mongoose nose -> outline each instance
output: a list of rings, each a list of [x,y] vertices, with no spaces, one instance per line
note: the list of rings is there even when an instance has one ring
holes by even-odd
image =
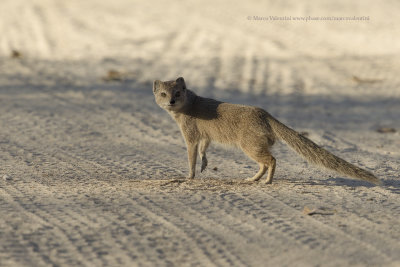
[[[170,104],[172,105],[175,104],[175,100],[170,100]]]

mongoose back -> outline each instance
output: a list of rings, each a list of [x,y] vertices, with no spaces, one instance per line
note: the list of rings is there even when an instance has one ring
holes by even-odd
[[[153,87],[156,103],[170,114],[178,124],[187,146],[189,166],[189,173],[188,178],[194,178],[196,162],[198,152],[202,161],[201,172],[207,167],[206,151],[211,141],[218,142],[223,144],[232,145],[242,149],[248,156],[259,164],[259,171],[247,181],[257,181],[268,171],[267,178],[263,181],[268,184],[272,183],[276,164],[276,160],[269,151],[276,139],[283,141],[308,161],[315,164],[335,171],[344,175],[377,184],[382,183],[372,173],[351,164],[322,148],[309,139],[298,133],[277,120],[264,110],[257,107],[232,104],[198,96],[192,91],[187,89],[184,79],[180,77],[174,81],[154,81]]]

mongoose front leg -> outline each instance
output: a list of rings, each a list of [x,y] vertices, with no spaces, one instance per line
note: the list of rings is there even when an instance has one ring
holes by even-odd
[[[202,140],[199,145],[199,154],[202,161],[201,170],[202,173],[206,168],[208,163],[206,156],[206,149],[208,148],[209,144],[209,140]]]
[[[187,143],[188,160],[189,164],[189,174],[187,178],[191,179],[194,178],[195,174],[196,161],[197,157],[197,151],[198,145],[193,143]]]
[[[200,159],[202,159],[201,172],[203,172],[206,168],[208,163],[205,153],[204,156]]]

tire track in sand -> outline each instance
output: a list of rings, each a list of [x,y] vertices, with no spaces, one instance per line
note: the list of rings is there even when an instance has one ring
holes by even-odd
[[[40,206],[35,206],[35,214],[51,225],[57,227],[60,231],[64,233],[69,240],[76,240],[76,235],[68,236],[68,229],[70,229],[77,225],[82,225],[78,222],[85,221],[86,225],[94,223],[89,221],[79,213],[69,210],[69,213],[73,213],[73,216],[66,216],[64,211],[55,211],[49,212],[39,205]],[[196,244],[196,245],[204,248],[200,249],[193,248],[193,245],[187,246],[192,248],[199,259],[207,258],[211,252],[207,250],[205,243],[197,244],[198,240],[190,234],[187,234],[174,224],[169,222],[169,218],[166,216],[159,215],[153,212],[150,205],[141,203],[141,209],[144,214],[153,214],[149,216],[154,220],[159,221],[174,232],[176,236],[186,236],[186,240],[194,240],[192,241],[187,241],[186,244]],[[64,155],[61,157],[65,160],[62,162],[69,164],[74,167],[76,176],[83,177],[98,175],[96,169],[103,173],[108,170],[108,169],[98,164],[81,159],[71,157]],[[99,255],[99,251],[93,249],[90,242],[87,242],[79,247],[86,246],[85,253],[91,250],[91,255],[88,260],[96,259]],[[18,193],[22,197],[30,194],[29,189],[23,190],[21,192],[21,185],[19,185],[19,189],[12,187],[8,187],[8,191],[13,193],[14,195]],[[61,159],[57,156],[50,159],[48,157],[47,162],[52,160],[61,161]],[[63,175],[63,170],[61,170],[57,173],[53,173],[54,176]],[[74,232],[78,232],[81,237],[85,235],[74,227]],[[6,150],[13,154],[11,147],[8,144]],[[113,239],[107,241],[115,244],[112,246],[119,246]],[[122,230],[132,231],[131,227],[123,227]],[[48,188],[39,185],[37,186],[42,187],[42,191],[49,191]],[[138,207],[138,201],[133,201],[132,206]],[[16,150],[21,154],[21,147],[15,146]],[[211,260],[207,262],[202,263],[208,265],[213,262]],[[102,264],[112,264],[112,262],[104,262],[103,260]],[[23,162],[27,161],[22,157],[19,159]],[[126,179],[125,177],[117,176],[122,180]],[[98,220],[103,216],[101,215],[95,215],[100,218],[95,219]],[[148,261],[151,262],[150,256],[148,256]],[[189,251],[186,255],[192,255]],[[136,238],[143,238],[143,236],[139,236]],[[128,194],[127,199],[131,198]],[[81,219],[73,219],[77,217]],[[104,218],[104,222],[108,219]],[[81,239],[78,240],[85,240],[85,238]],[[86,181],[83,185],[87,183]]]
[[[96,234],[99,230],[92,226],[97,224],[90,220],[84,212],[78,212],[67,208],[68,212],[68,216],[65,209],[57,210],[46,210],[46,205],[32,203],[32,199],[26,199],[32,192],[30,188],[31,183],[19,183],[14,186],[10,184],[4,187],[9,195],[14,197],[18,196],[19,199],[29,201],[25,203],[19,203],[21,207],[26,206],[25,211],[30,212],[40,219],[48,225],[57,229],[57,233],[62,234],[64,238],[57,238],[62,241],[64,251],[66,249],[66,253],[70,252],[74,255],[78,252],[80,253],[82,262],[70,262],[69,265],[84,265],[89,264],[94,266],[105,265],[113,265],[118,264],[118,259],[112,258],[108,260],[104,259],[107,255],[110,248],[119,248],[117,257],[122,258],[119,262],[129,263],[133,260],[139,264],[146,253],[144,253],[140,256],[127,258],[125,255],[121,255],[121,251],[127,251],[128,244],[120,244],[117,240],[110,238],[106,240],[100,240],[102,243],[100,247],[94,247],[93,244],[96,239]],[[42,190],[38,190],[41,194],[50,195],[57,199],[66,195],[66,199],[70,198],[74,195],[67,195],[72,192],[64,192],[63,190],[68,190],[68,186],[56,184],[47,187],[39,184],[35,185]],[[102,221],[108,224],[112,224],[117,221],[115,217],[110,219],[107,215],[103,215],[100,213],[96,215],[96,221]],[[81,172],[77,169],[77,165],[72,163],[76,171],[75,174],[83,178],[92,175],[97,171],[93,168],[89,168],[90,172],[85,171]],[[86,225],[92,225],[89,231],[80,230],[83,222]],[[142,263],[144,264],[152,262],[151,255],[147,255],[147,260]],[[132,232],[132,227],[121,227],[122,230]],[[25,167],[24,173],[32,172],[32,167]],[[86,183],[78,183],[77,188],[86,187]],[[132,239],[140,240],[144,236],[138,235]],[[52,188],[58,187],[61,189],[53,193]],[[60,170],[59,172],[53,175],[62,175],[64,170]],[[24,165],[25,159],[21,158],[19,159]],[[83,170],[88,168],[80,163]],[[5,149],[12,153],[9,146]],[[135,231],[139,234],[144,231]],[[19,176],[16,172],[13,176]],[[50,160],[57,160],[55,157]],[[82,261],[84,256],[86,261]],[[16,147],[19,151],[22,149]],[[71,162],[70,158],[67,162]],[[102,168],[103,173],[105,168]],[[93,178],[92,180],[88,182],[93,182]],[[68,245],[66,248],[64,244]]]
[[[396,260],[389,256],[387,252],[383,251],[378,247],[355,236],[354,233],[350,234],[337,227],[333,226],[332,224],[321,221],[309,216],[303,216],[302,225],[302,229],[307,229],[306,232],[312,235],[311,241],[315,240],[324,247],[329,249],[332,253],[337,253],[338,255],[344,255],[348,254],[348,258],[354,253],[360,253],[362,250],[364,262],[370,264],[376,262],[376,264],[384,262],[393,262]],[[262,193],[262,195],[250,195],[249,200],[260,205],[261,209],[273,210],[281,220],[287,218],[290,223],[291,221],[291,215],[299,211],[277,198],[270,195]],[[268,201],[262,200],[268,195]],[[345,245],[349,242],[353,243],[353,245]],[[344,243],[341,245],[335,242]],[[321,231],[317,232],[318,227]],[[274,206],[270,204],[274,202]],[[321,236],[324,238],[321,240]],[[341,248],[347,248],[344,250]],[[308,242],[307,238],[305,241]]]
[[[74,265],[88,266],[85,261],[85,256],[77,250],[70,238],[67,232],[61,227],[54,223],[54,216],[43,216],[37,213],[37,210],[34,212],[22,202],[17,200],[26,199],[26,195],[22,194],[12,186],[7,185],[0,188],[2,192],[2,196],[6,198],[7,202],[12,205],[14,210],[18,210],[22,214],[23,214],[31,219],[30,223],[40,224],[42,228],[50,228],[52,229],[46,232],[46,238],[60,241],[63,245],[63,248],[72,251],[75,256],[74,258],[68,260],[66,263]],[[31,241],[28,246],[33,246],[31,254],[33,258],[39,257],[48,264],[58,264],[44,254],[41,254],[40,251],[36,251],[37,245]],[[25,258],[21,255],[17,257]]]

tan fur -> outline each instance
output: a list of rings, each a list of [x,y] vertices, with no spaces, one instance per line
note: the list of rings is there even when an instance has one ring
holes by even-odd
[[[195,166],[198,152],[202,161],[201,172],[207,167],[206,149],[212,141],[235,146],[242,149],[247,155],[259,164],[260,170],[254,177],[246,179],[250,181],[257,181],[269,170],[264,183],[272,183],[276,162],[275,158],[271,155],[270,150],[276,139],[282,140],[308,161],[313,163],[336,171],[347,176],[364,180],[378,185],[380,181],[371,173],[353,165],[339,158],[320,147],[310,140],[281,123],[261,108],[226,103],[211,99],[201,97],[186,88],[185,80],[181,77],[174,81],[163,82],[158,80],[154,81],[153,87],[156,103],[173,117],[179,126],[187,146],[189,166],[189,173],[188,178],[193,178],[195,174]]]

